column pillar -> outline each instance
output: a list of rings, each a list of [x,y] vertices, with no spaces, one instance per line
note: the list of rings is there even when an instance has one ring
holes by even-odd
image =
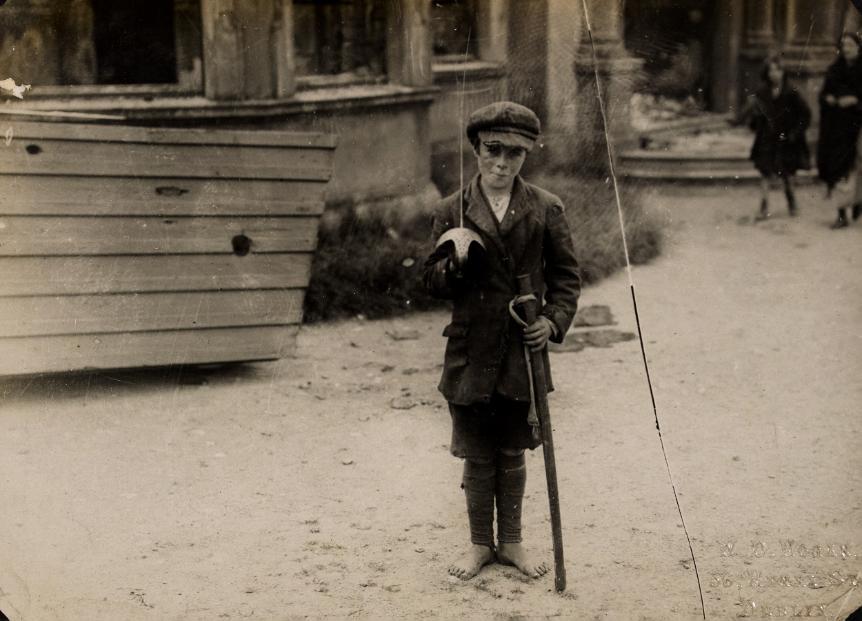
[[[196,2],[189,0],[174,0],[174,19],[176,54],[177,78],[178,85],[189,90],[200,91],[203,85],[203,67],[202,50],[198,25],[200,19],[198,14],[200,9]]]
[[[552,156],[572,140],[576,133],[576,84],[572,74],[576,61],[579,43],[578,33],[582,23],[582,7],[579,0],[575,2],[570,0],[548,0],[550,17],[547,26],[546,99],[545,103],[546,121],[543,132]],[[561,149],[564,156],[566,149]]]
[[[713,38],[713,53],[711,57],[711,74],[710,101],[712,109],[719,112],[735,112],[739,103],[740,54],[742,48],[744,32],[744,0],[727,0],[723,2],[715,2],[715,26]]]
[[[476,0],[476,16],[478,36],[477,41],[478,56],[480,60],[490,62],[505,63],[507,59],[508,33],[507,25],[509,10],[509,0]]]
[[[783,48],[783,56],[789,77],[811,107],[814,114],[814,124],[818,125],[819,109],[817,99],[826,69],[835,58],[835,43],[841,31],[843,16],[839,3],[844,4],[841,0],[788,0],[786,9]]]
[[[507,66],[509,77],[508,84],[509,98],[530,108],[545,122],[546,118],[547,69],[548,59],[548,25],[552,18],[549,14],[549,0],[519,0],[514,5],[508,17],[508,59]],[[536,162],[540,158],[532,157],[528,161]]]
[[[760,70],[765,59],[771,51],[777,51],[777,43],[775,33],[775,11],[774,0],[745,0],[743,41],[740,56],[740,71],[739,75],[740,91],[738,97],[738,103],[742,103],[760,87]]]
[[[387,3],[386,21],[387,25],[386,50],[387,73],[390,83],[417,88],[433,86],[432,60],[433,46],[430,16],[431,3],[424,0],[402,0]],[[414,133],[405,139],[405,147],[420,155],[415,159],[413,176],[419,192],[427,190],[430,186],[431,174],[431,128],[430,103],[414,110]]]
[[[276,52],[288,44],[284,37],[279,41],[283,7],[276,7],[283,0],[201,0],[204,67],[204,91],[208,98],[218,100],[266,99],[275,97],[279,92],[278,69],[284,70],[285,65]]]
[[[859,32],[862,28],[862,13],[858,10],[850,3],[848,3],[844,10],[844,14],[842,22],[843,26],[842,30],[846,32]]]
[[[94,18],[91,0],[71,0],[58,6],[56,17],[57,23],[57,39],[59,43],[62,84],[76,85],[81,84],[93,84],[96,80],[96,62],[94,38]]]
[[[275,20],[273,26],[275,30],[274,40],[275,44],[275,83],[276,96],[280,98],[288,98],[296,92],[296,58],[294,48],[294,23],[293,0],[278,0],[276,4]]]
[[[748,50],[758,49],[763,51],[769,49],[774,43],[774,19],[775,13],[774,0],[746,0],[745,13],[746,30],[745,35],[745,45]]]
[[[629,55],[624,47],[622,27],[624,0],[587,0],[597,60],[595,64],[592,48],[583,18],[579,43],[575,59],[576,97],[576,152],[573,158],[582,172],[604,175],[608,170],[606,138],[597,95],[595,71],[597,67],[612,143],[616,150],[632,142],[635,138],[630,119],[631,86],[635,74],[640,70],[642,62]]]
[[[391,83],[414,87],[429,86],[433,84],[433,76],[431,67],[432,49],[430,22],[430,2],[423,0],[404,0],[389,4],[387,19],[388,32],[386,53],[387,59],[387,72]]]
[[[0,51],[4,58],[3,78],[10,77],[21,83],[27,83],[35,85],[51,85],[64,84],[63,65],[61,54],[61,46],[57,36],[52,32],[58,20],[58,11],[54,4],[48,0],[35,0],[26,3],[16,2],[8,3],[0,8]]]

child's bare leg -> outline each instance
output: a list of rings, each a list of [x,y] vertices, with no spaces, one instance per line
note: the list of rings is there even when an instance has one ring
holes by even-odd
[[[790,215],[795,217],[798,213],[798,208],[795,197],[793,185],[792,177],[788,176],[783,176],[782,178],[784,186],[784,190],[787,201],[788,209]]]
[[[770,184],[770,179],[765,176],[761,176],[760,183],[761,198],[759,211],[755,219],[758,220],[766,220],[769,216],[769,211],[768,207]]]
[[[497,462],[496,481],[496,492],[499,548],[497,554],[499,562],[517,567],[521,572],[530,577],[537,578],[548,572],[549,568],[545,561],[536,561],[521,543],[521,522],[522,506],[526,480],[526,468],[523,449],[501,449]]]
[[[464,466],[463,487],[465,491],[472,545],[447,568],[450,575],[467,580],[477,575],[482,568],[496,559],[493,547],[493,521],[495,466],[492,459],[465,459]]]
[[[827,198],[831,198],[837,207],[838,218],[831,226],[832,229],[839,229],[847,227],[849,223],[847,216],[848,197],[843,184],[837,185],[827,190]]]

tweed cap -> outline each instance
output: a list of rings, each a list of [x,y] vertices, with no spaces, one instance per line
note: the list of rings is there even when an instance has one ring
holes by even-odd
[[[541,130],[541,124],[535,113],[525,106],[509,101],[499,101],[475,110],[469,117],[466,130],[469,141],[474,142],[478,139],[484,141],[498,141],[508,145],[517,146],[531,150]]]

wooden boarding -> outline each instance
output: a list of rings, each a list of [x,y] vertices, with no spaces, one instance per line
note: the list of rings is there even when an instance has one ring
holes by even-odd
[[[197,255],[89,256],[0,257],[0,310],[3,306],[3,296],[33,296],[149,292],[300,288],[307,286],[310,277],[311,257],[310,253],[274,253],[270,254],[253,254],[243,257],[232,255]]]
[[[335,148],[335,140],[333,136],[311,132],[287,132],[244,130],[219,130],[208,128],[178,129],[126,126],[98,126],[87,124],[24,122],[3,123],[7,131],[10,126],[12,140],[27,141],[48,139],[83,142],[97,142],[131,144],[137,143],[146,144],[191,145],[204,147],[213,145],[230,146],[269,146],[278,148],[315,149],[331,150]]]
[[[6,174],[96,176],[171,176],[183,178],[232,178],[315,180],[328,180],[330,175],[326,152],[307,149],[298,152],[272,147],[231,147],[223,145],[207,145],[202,148],[189,145],[101,143],[93,141],[79,142],[52,140],[29,141],[25,144],[15,139],[10,146],[0,149],[0,169]],[[82,147],[89,152],[85,158]]]
[[[103,335],[74,335],[9,339],[2,344],[4,355],[0,359],[0,375],[28,374],[74,370],[143,367],[235,361],[272,360],[288,356],[295,350],[295,341],[298,325],[279,327],[270,326],[149,332],[120,333]],[[87,361],[95,361],[99,364],[89,365]]]
[[[130,331],[176,330],[228,326],[269,325],[286,325],[300,323],[302,311],[302,289],[272,290],[210,291],[69,296],[7,297],[0,302],[0,332],[11,337],[123,332]]]
[[[96,255],[186,253],[234,253],[233,238],[243,234],[250,239],[250,249],[255,252],[268,252],[313,251],[316,245],[318,217],[248,218],[194,217],[159,218],[121,217],[48,217],[0,216],[0,256]]]
[[[25,175],[0,175],[0,213],[7,215],[47,215],[88,216],[116,215],[116,204],[122,203],[124,216],[207,216],[216,213],[221,216],[260,216],[321,215],[326,182],[316,181],[264,180],[245,180],[241,183],[227,179],[182,179],[151,177],[78,177],[43,175],[37,181]]]
[[[301,315],[335,145],[332,137],[307,133],[152,128],[0,121],[7,143],[0,146],[0,375],[90,369],[274,359],[292,350]]]

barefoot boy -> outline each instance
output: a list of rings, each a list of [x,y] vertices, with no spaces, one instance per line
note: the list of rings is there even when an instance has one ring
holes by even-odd
[[[464,460],[463,483],[472,545],[449,567],[449,574],[468,580],[494,560],[515,566],[528,577],[539,577],[548,571],[547,563],[534,559],[521,543],[521,511],[526,479],[524,451],[540,445],[528,420],[530,393],[523,343],[535,351],[543,350],[548,340],[561,343],[573,319],[580,290],[580,278],[570,231],[560,199],[525,181],[518,175],[540,132],[540,121],[529,108],[504,100],[479,109],[471,115],[466,130],[477,159],[479,174],[461,192],[444,199],[434,216],[433,239],[460,225],[463,203],[463,227],[477,234],[485,251],[473,252],[464,264],[451,252],[452,244],[441,245],[425,263],[425,283],[433,294],[453,300],[452,321],[442,333],[448,337],[440,390],[448,401],[452,422],[451,454]],[[537,321],[523,330],[509,317],[508,304],[518,293],[516,276],[528,273],[544,306]],[[494,502],[497,509],[497,547],[494,538]]]

